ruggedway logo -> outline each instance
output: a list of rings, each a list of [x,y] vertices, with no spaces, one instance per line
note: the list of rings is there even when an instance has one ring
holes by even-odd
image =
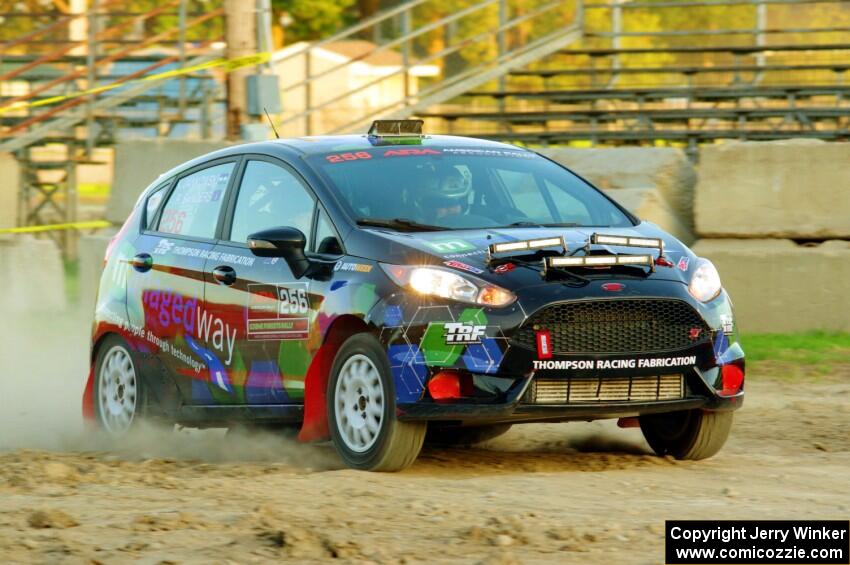
[[[464,344],[480,344],[482,339],[486,333],[486,326],[482,325],[469,325],[462,323],[445,323],[444,326],[445,331],[444,336],[447,345]]]

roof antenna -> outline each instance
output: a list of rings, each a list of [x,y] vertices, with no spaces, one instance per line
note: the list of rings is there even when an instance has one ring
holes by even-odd
[[[280,139],[280,137],[270,116],[266,108],[264,106],[263,108],[264,112],[266,116],[276,138],[276,139]]]

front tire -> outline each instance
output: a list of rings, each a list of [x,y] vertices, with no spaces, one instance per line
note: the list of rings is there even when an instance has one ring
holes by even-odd
[[[681,460],[699,460],[708,458],[716,454],[724,445],[729,435],[733,419],[733,412],[729,411],[712,412],[700,410],[690,410],[663,414],[644,415],[640,417],[640,426],[644,436],[653,451],[662,456],[669,455]]]
[[[97,352],[94,388],[94,403],[97,420],[101,428],[110,435],[118,437],[126,435],[136,426],[141,418],[145,401],[144,385],[139,376],[131,350],[124,340],[117,336],[111,335],[106,338]]]
[[[327,402],[329,427],[334,446],[346,464],[355,469],[390,472],[402,470],[412,464],[421,450],[426,430],[426,424],[418,422],[401,422],[396,419],[395,392],[390,366],[385,352],[378,341],[370,334],[357,334],[346,341],[336,355],[328,381]]]

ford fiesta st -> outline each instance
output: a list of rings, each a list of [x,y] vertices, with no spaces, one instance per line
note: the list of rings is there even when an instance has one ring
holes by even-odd
[[[571,171],[531,151],[504,144],[460,137],[421,135],[419,121],[376,122],[369,134],[280,140],[234,146],[197,158],[164,174],[143,191],[134,210],[107,249],[93,331],[90,374],[83,401],[84,416],[110,434],[124,434],[146,417],[197,427],[249,424],[298,426],[300,441],[331,440],[345,463],[354,468],[386,471],[403,469],[415,460],[424,442],[466,444],[497,436],[516,423],[617,418],[622,426],[639,426],[654,451],[681,459],[701,459],[717,453],[729,434],[733,412],[743,402],[744,354],[737,338],[731,303],[712,264],[651,223],[639,219]]]

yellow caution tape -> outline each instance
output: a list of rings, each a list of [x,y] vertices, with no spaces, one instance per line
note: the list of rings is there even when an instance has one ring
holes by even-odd
[[[254,66],[268,62],[271,58],[271,52],[263,52],[229,59],[221,58],[179,69],[171,70],[150,75],[137,79],[100,86],[69,94],[50,97],[31,102],[20,101],[4,107],[0,107],[0,115],[15,110],[39,107],[54,104],[58,102],[100,93],[121,87],[144,82],[169,79],[194,72],[214,68],[222,68],[224,72],[228,73],[247,66]]]
[[[103,220],[68,223],[43,225],[0,229],[0,234],[9,233],[9,234],[26,233],[31,233],[77,229],[96,229],[109,227],[113,225],[111,222]]]

